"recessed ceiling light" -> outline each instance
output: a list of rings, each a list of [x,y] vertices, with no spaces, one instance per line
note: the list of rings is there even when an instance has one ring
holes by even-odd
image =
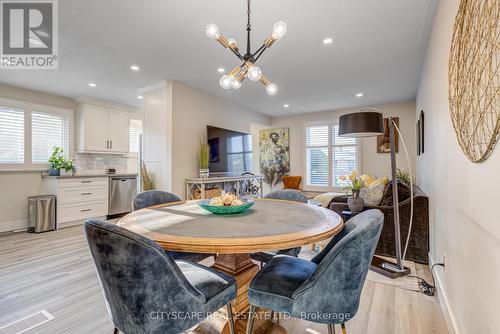
[[[142,95],[138,95],[137,98],[141,100],[143,99],[143,96]]]
[[[360,98],[364,96],[364,94],[362,93],[357,93],[356,96],[358,98]]]
[[[97,85],[96,84],[91,82],[92,83],[87,84],[89,85],[89,87],[95,88]]]
[[[333,42],[333,38],[328,37],[330,38],[326,38],[323,40],[323,44],[327,45],[332,43]]]
[[[288,108],[291,106],[288,104],[284,104],[283,106],[284,108]]]
[[[136,72],[139,71],[140,71],[140,67],[136,65],[131,65],[130,68],[131,70]]]
[[[223,67],[219,67],[218,69],[217,67],[217,72],[221,73],[225,73],[225,69]]]

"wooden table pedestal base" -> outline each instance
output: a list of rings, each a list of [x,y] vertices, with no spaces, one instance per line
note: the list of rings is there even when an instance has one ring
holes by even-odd
[[[258,266],[254,264],[248,254],[221,254],[218,255],[213,268],[233,276],[236,280],[237,288],[237,298],[232,302],[236,331],[237,334],[246,334],[249,307],[248,298],[248,290],[250,282],[259,270]],[[230,334],[229,324],[227,321],[227,311],[225,308],[220,311],[223,316],[203,322],[201,325],[189,332],[195,334],[221,333],[226,334]],[[257,317],[254,321],[253,333],[280,334],[286,334],[286,330],[280,325],[274,322],[269,319],[269,312],[265,310],[260,310]]]

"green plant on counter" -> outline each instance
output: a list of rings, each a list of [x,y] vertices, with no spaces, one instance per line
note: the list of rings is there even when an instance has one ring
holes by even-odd
[[[64,155],[64,152],[62,147],[55,146],[53,149],[52,153],[48,160],[49,168],[51,170],[55,170],[57,171],[64,170],[67,172],[76,172],[76,169],[74,165],[72,160],[68,160]]]
[[[415,182],[415,180],[411,178],[410,173],[410,172],[406,170],[402,170],[398,168],[396,176],[398,180],[402,181],[404,183],[409,186],[411,185],[411,180],[414,184]]]
[[[209,145],[200,140],[200,147],[198,155],[199,154],[198,159],[199,157],[199,168],[202,169],[208,169],[209,167],[210,147]]]
[[[152,175],[149,174],[147,170],[146,166],[144,162],[141,162],[141,171],[142,191],[154,190],[155,188],[155,183]]]

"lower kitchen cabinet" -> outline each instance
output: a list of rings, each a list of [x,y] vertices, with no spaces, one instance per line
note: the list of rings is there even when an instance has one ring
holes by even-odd
[[[81,223],[88,219],[92,218],[105,219],[108,212],[108,176],[97,176],[95,177],[76,177],[66,178],[48,177],[44,178],[44,183],[45,193],[57,196],[57,223],[59,227],[69,226]]]

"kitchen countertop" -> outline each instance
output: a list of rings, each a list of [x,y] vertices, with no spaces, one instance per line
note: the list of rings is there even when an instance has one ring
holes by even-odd
[[[137,173],[119,173],[113,174],[95,173],[81,174],[69,175],[51,176],[45,173],[42,173],[42,178],[55,179],[76,178],[87,178],[108,177],[135,177],[139,174]]]

